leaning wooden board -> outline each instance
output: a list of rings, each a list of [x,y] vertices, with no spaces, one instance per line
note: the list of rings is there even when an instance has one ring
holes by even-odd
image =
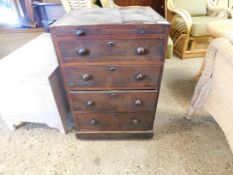
[[[77,137],[83,139],[128,138],[151,138],[153,135],[153,127],[162,76],[165,55],[169,30],[169,23],[157,13],[149,7],[130,7],[126,8],[98,9],[91,9],[81,8],[71,12],[66,15],[51,26],[51,31],[55,47],[61,70],[66,92],[69,102],[70,108],[73,114],[74,124],[77,131]]]

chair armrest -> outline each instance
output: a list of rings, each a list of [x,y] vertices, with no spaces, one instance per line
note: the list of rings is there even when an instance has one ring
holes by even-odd
[[[186,10],[177,8],[175,7],[172,0],[168,0],[167,3],[167,7],[168,11],[169,11],[173,13],[177,16],[180,16],[184,21],[186,25],[188,33],[189,32],[191,31],[192,24],[192,20],[191,16]]]
[[[230,40],[229,40],[225,38],[219,38],[217,39],[218,41],[218,52],[221,52],[222,58],[224,58],[228,65],[229,64],[233,69],[233,45]]]
[[[233,11],[230,9],[226,7],[218,7],[214,4],[212,0],[208,0],[208,16],[214,16],[212,17],[217,16],[221,13],[224,12],[226,13],[228,18],[233,19]]]
[[[208,48],[208,49],[205,61],[205,68],[203,73],[195,88],[195,91],[191,101],[191,106],[188,111],[185,117],[190,120],[192,114],[197,110],[201,108],[205,103],[210,91],[212,83],[213,76],[212,76],[214,72],[215,62],[216,59],[224,59],[227,65],[232,66],[233,66],[233,46],[230,42],[230,41],[224,38],[217,38],[211,42]]]

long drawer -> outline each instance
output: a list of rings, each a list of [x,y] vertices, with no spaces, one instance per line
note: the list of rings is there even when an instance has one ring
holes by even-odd
[[[120,65],[112,64],[110,65],[89,65],[71,66],[67,66],[63,67],[64,80],[69,90],[107,90],[112,89],[116,90],[123,89],[158,89],[160,80],[162,65]]]
[[[78,131],[142,131],[151,130],[153,129],[154,117],[154,112],[137,112],[111,113],[103,112],[99,113],[93,112],[77,112],[74,114],[75,126]]]
[[[87,37],[95,35],[104,35],[102,36],[109,35],[139,35],[158,34],[163,34],[168,32],[169,28],[169,26],[164,26],[156,24],[152,25],[141,24],[139,25],[129,25],[125,24],[124,26],[120,25],[114,25],[116,26],[110,25],[100,25],[84,26],[70,27],[65,26],[65,27],[60,26],[59,29],[53,28],[51,29],[53,33],[57,36],[75,36],[79,38]]]
[[[84,91],[86,92],[78,91],[72,91],[68,94],[70,99],[71,104],[70,105],[73,111],[94,111],[103,112],[110,111],[108,112],[121,111],[154,111],[157,101],[158,95],[157,91]]]
[[[98,37],[94,38],[78,39],[75,37],[58,37],[56,38],[58,53],[60,58],[63,63],[76,62],[83,62],[88,61],[92,62],[101,61],[140,61],[144,60],[149,61],[162,61],[164,56],[164,46],[167,41],[163,36],[156,36],[147,38],[143,37],[134,37],[132,38],[128,37],[124,37],[120,39],[122,37],[110,37],[104,38]]]

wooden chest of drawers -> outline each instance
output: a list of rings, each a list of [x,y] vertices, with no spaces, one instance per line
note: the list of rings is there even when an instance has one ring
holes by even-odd
[[[96,138],[151,138],[153,135],[153,126],[162,75],[165,54],[169,29],[169,25],[166,20],[161,17],[149,7],[129,7],[131,8],[109,9],[89,9],[81,8],[68,14],[51,26],[51,31],[62,73],[64,83],[77,132],[77,137],[85,139]]]

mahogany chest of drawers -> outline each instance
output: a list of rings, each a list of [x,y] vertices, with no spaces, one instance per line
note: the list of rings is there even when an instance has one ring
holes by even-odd
[[[78,138],[84,139],[105,138],[151,138],[153,135],[153,128],[154,120],[161,81],[169,28],[168,22],[149,7],[128,7],[130,8],[92,9],[80,8],[66,15],[51,26],[51,31],[57,55],[62,73],[63,80],[69,103],[71,109]]]

